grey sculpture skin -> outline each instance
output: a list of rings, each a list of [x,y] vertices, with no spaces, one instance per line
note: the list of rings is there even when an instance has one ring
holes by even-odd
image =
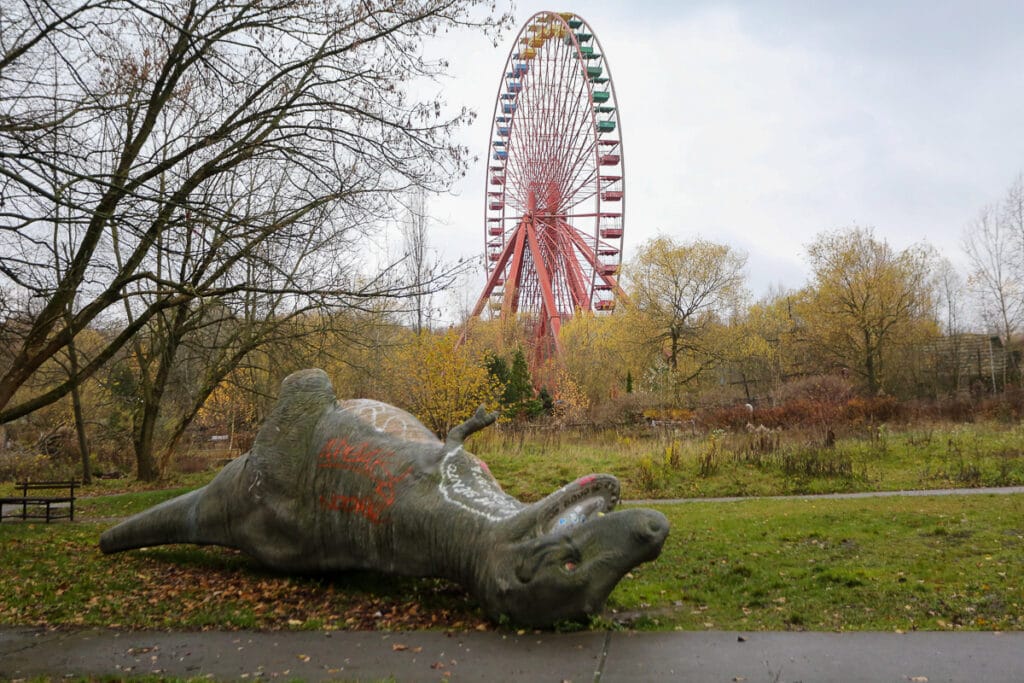
[[[393,406],[370,400],[337,401],[325,372],[313,369],[296,372],[284,380],[277,405],[257,435],[250,452],[232,461],[206,486],[135,515],[100,535],[100,548],[106,553],[171,543],[215,544],[239,549],[276,570],[301,573],[367,569],[412,576],[440,576],[459,582],[472,592],[492,619],[507,618],[522,625],[544,626],[597,614],[615,585],[632,567],[658,557],[669,530],[667,518],[647,508],[611,512],[618,501],[619,487],[614,476],[597,474],[583,477],[529,506],[504,493],[483,462],[463,449],[464,438],[494,422],[497,416],[480,410],[441,441],[411,415]]]

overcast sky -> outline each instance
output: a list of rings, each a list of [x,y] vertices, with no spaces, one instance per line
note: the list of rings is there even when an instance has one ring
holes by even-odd
[[[853,225],[869,226],[896,248],[927,241],[960,266],[962,232],[983,206],[999,200],[1024,166],[1024,2],[865,1],[861,2],[762,1],[740,2],[591,0],[564,8],[530,0],[516,3],[516,26],[495,49],[484,37],[461,35],[445,49],[451,76],[437,86],[450,105],[467,105],[480,115],[462,139],[480,159],[450,196],[430,200],[429,212],[436,220],[431,240],[444,259],[475,258],[482,264],[484,183],[493,103],[508,53],[519,30],[537,10],[574,10],[590,24],[602,45],[617,93],[626,168],[625,260],[646,240],[661,232],[680,240],[700,237],[727,244],[748,254],[748,283],[755,298],[773,286],[800,287],[808,281],[804,247],[820,232]],[[482,265],[469,293],[474,300],[483,282]]]

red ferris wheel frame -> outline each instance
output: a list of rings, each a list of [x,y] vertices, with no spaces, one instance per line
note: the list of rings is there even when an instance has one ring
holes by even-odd
[[[536,338],[540,355],[557,352],[561,322],[579,311],[610,312],[623,296],[617,278],[621,266],[625,195],[621,128],[612,78],[599,41],[584,19],[572,13],[538,12],[522,28],[508,56],[496,99],[489,141],[490,161],[485,180],[484,234],[487,281],[471,315],[478,316],[487,308],[505,317],[519,313],[537,314]]]

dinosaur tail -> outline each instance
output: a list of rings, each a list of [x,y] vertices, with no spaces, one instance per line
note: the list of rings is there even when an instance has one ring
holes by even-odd
[[[205,488],[204,487],[162,503],[152,508],[131,517],[101,534],[99,545],[101,550],[107,554],[138,548],[175,543],[211,543],[216,541],[201,538],[209,533],[200,534],[198,521],[201,501]]]

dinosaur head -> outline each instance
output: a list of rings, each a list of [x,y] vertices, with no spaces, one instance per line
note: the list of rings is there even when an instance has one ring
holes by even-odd
[[[527,625],[550,625],[559,621],[584,619],[599,612],[616,584],[634,567],[658,557],[669,530],[669,523],[662,513],[647,509],[611,510],[618,501],[618,481],[610,475],[591,475],[582,478],[519,512],[496,529],[497,542],[487,559],[484,572],[486,588],[476,593],[485,597],[485,609],[494,619],[503,615],[516,623]]]

